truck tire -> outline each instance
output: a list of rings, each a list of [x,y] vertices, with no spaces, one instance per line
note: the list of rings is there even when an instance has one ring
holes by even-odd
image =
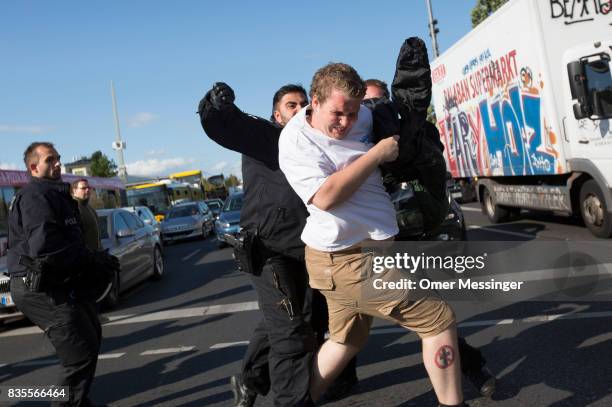
[[[597,183],[593,180],[588,180],[581,186],[579,203],[580,205],[580,213],[585,224],[592,234],[600,238],[607,238],[612,236],[612,218],[608,212],[603,194]]]
[[[490,192],[485,188],[483,192],[482,208],[484,213],[489,219],[493,223],[500,223],[504,222],[508,220],[510,216],[510,212],[504,207],[496,204]]]

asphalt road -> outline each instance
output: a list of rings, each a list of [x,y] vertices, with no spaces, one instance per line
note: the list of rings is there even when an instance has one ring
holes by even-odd
[[[260,318],[254,293],[246,275],[235,270],[230,249],[217,250],[214,238],[176,244],[165,249],[166,273],[161,281],[144,283],[124,295],[118,309],[104,314],[104,340],[92,393],[94,401],[115,406],[151,405],[209,406],[231,406],[231,396],[227,378],[238,370],[250,333]],[[612,304],[608,302],[557,302],[489,303],[461,301],[453,305],[460,322],[459,331],[472,344],[479,347],[488,359],[490,368],[499,378],[498,390],[492,399],[483,399],[465,382],[464,387],[466,398],[473,406],[612,406]],[[434,406],[435,399],[421,361],[419,341],[416,336],[383,322],[376,322],[370,340],[358,358],[360,383],[351,396],[326,406]],[[28,386],[53,384],[57,362],[52,349],[39,330],[22,321],[0,328],[0,386]],[[478,211],[476,203],[464,205],[470,240],[573,240],[612,245],[612,241],[598,241],[578,222],[566,218],[528,213],[505,225],[491,225]],[[269,396],[258,400],[257,406],[272,406]]]

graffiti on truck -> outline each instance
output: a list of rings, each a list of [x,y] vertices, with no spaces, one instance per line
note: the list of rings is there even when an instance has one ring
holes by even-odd
[[[612,10],[612,0],[550,0],[551,19],[557,19],[561,18],[564,20],[564,24],[568,25],[594,21],[594,17],[600,14],[603,15],[609,15]]]
[[[470,69],[462,69],[466,73],[459,82],[453,84],[443,91],[444,101],[444,113],[438,123],[441,135],[447,147],[445,153],[449,169],[455,177],[553,174],[563,170],[559,157],[559,141],[544,114],[542,91],[544,84],[541,79],[536,79],[529,66],[519,67],[515,49],[496,59],[490,58],[477,59],[486,63],[470,64]]]

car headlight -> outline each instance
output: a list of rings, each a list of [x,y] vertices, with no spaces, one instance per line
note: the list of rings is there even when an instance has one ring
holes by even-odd
[[[216,227],[221,228],[229,228],[231,225],[227,222],[225,222],[218,220],[215,223]]]

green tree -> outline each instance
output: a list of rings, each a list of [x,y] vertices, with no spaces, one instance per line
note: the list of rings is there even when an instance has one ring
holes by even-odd
[[[236,186],[240,185],[240,181],[236,175],[232,174],[231,174],[225,179],[225,183],[226,187],[229,187]]]
[[[472,26],[475,27],[483,21],[490,15],[509,0],[477,0],[476,4],[472,10],[471,13]]]
[[[117,175],[117,167],[114,160],[110,159],[104,154],[100,151],[97,151],[92,154],[91,158],[91,175],[101,177],[113,177]]]
[[[435,111],[433,105],[430,104],[427,110],[427,116],[426,120],[432,123],[432,124],[437,125],[437,123]]]

